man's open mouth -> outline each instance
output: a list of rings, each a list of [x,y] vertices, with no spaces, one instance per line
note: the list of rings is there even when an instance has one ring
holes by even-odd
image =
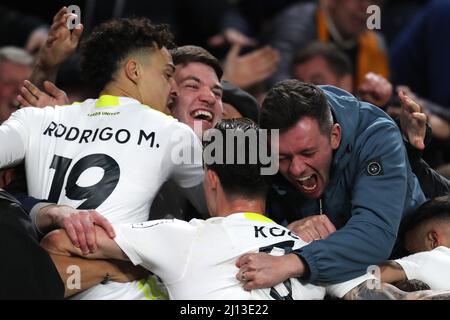
[[[209,111],[205,110],[196,110],[192,112],[191,115],[195,120],[201,120],[211,122],[213,119],[213,113]]]
[[[318,181],[317,175],[315,174],[311,174],[311,175],[299,178],[296,179],[301,189],[306,193],[311,193],[315,191],[317,187]]]

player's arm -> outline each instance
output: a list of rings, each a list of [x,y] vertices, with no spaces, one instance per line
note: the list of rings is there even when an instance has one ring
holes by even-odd
[[[53,230],[61,228],[65,229],[70,239],[75,246],[80,248],[84,254],[97,250],[95,226],[102,227],[108,234],[111,239],[115,237],[114,229],[108,220],[95,210],[80,210],[64,205],[59,205],[42,202],[36,205],[31,209],[30,216],[37,229],[41,232],[45,234]]]
[[[39,53],[37,60],[30,79],[38,87],[42,89],[44,81],[47,80],[55,82],[57,73],[60,65],[70,57],[74,53],[76,49],[84,27],[80,23],[71,31],[67,26],[69,19],[77,18],[72,13],[68,11],[67,7],[63,7],[54,16],[52,25],[49,31],[48,37],[46,42]]]
[[[12,114],[9,119],[0,125],[0,169],[12,167],[24,159],[27,148],[29,136],[29,126],[26,121],[27,116],[23,109]]]
[[[72,257],[56,254],[50,254],[53,261],[65,286],[65,298],[69,297],[80,292],[90,288],[107,280],[118,282],[128,282],[145,277],[149,272],[140,267],[135,267],[132,263],[115,260],[89,260],[78,257]]]
[[[381,279],[382,282],[391,283],[402,281],[406,280],[407,278],[406,274],[402,267],[397,263],[394,261],[389,260],[384,263],[385,264],[380,265],[380,269],[381,273],[380,275]]]
[[[25,81],[20,93],[17,99],[22,106],[31,106],[41,107],[68,104],[68,99],[66,93],[58,88],[54,85],[59,67],[64,62],[72,56],[76,49],[83,30],[83,24],[78,24],[71,32],[67,25],[69,19],[77,18],[64,7],[56,13],[53,19],[53,23],[49,31],[48,37],[45,44],[41,49],[39,53],[29,81]]]
[[[349,300],[426,300],[432,297],[434,293],[429,290],[422,290],[418,291],[406,292],[388,283],[381,283],[378,287],[374,287],[369,285],[369,281],[362,283],[348,292],[342,299]]]
[[[47,234],[42,240],[40,245],[52,254],[70,256],[77,256],[89,259],[112,259],[129,261],[128,258],[116,243],[114,240],[109,237],[103,228],[95,226],[96,231],[97,243],[98,248],[95,252],[87,254],[83,254],[83,251],[79,248],[73,245],[67,233],[64,229],[59,229]]]

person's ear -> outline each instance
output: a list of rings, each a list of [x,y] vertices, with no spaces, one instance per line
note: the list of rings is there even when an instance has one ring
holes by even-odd
[[[335,125],[334,123],[331,132],[331,146],[333,150],[339,149],[337,148],[339,147],[341,140],[341,129],[340,125],[336,123]]]
[[[440,245],[439,237],[438,233],[434,230],[430,230],[427,234],[427,243],[430,250],[434,249]]]
[[[219,180],[217,175],[213,170],[207,169],[206,171],[206,175],[207,183],[209,187],[210,190],[215,191],[216,191],[218,186]]]
[[[14,169],[5,169],[7,170],[0,171],[0,188],[2,188],[7,186],[10,184],[14,177]]]
[[[124,67],[125,71],[125,74],[129,80],[130,80],[134,83],[137,84],[141,74],[141,70],[140,65],[137,60],[131,59],[127,61]]]
[[[0,171],[0,188],[3,188],[7,185],[6,182],[4,174],[4,171]]]

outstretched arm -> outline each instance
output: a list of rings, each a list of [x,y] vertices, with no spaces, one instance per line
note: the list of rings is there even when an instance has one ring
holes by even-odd
[[[54,263],[65,286],[65,298],[69,297],[103,282],[109,280],[122,283],[144,278],[148,275],[148,271],[139,266],[135,266],[129,262],[114,260],[89,260],[78,257],[72,257],[55,254],[49,254]]]
[[[380,265],[381,279],[382,282],[393,283],[406,280],[407,278],[405,273],[403,269],[399,264],[394,261],[389,260],[384,263],[385,264]]]
[[[76,49],[83,30],[83,24],[78,24],[72,31],[68,28],[67,23],[68,19],[74,15],[68,11],[67,7],[62,7],[56,14],[53,19],[53,23],[49,31],[48,37],[46,42],[39,53],[37,60],[30,79],[37,87],[43,89],[43,84],[45,80],[48,80],[54,82],[60,65],[70,57],[74,53]]]
[[[424,141],[425,139],[426,131],[427,115],[423,111],[421,106],[402,91],[400,90],[398,94],[401,102],[402,108],[400,115],[400,124],[402,132],[408,139],[411,145],[420,150],[423,150],[425,147]]]
[[[128,261],[128,258],[112,238],[110,238],[103,228],[95,225],[95,232],[97,239],[97,249],[95,252],[87,254],[83,254],[83,251],[79,248],[73,245],[66,231],[62,229],[55,230],[44,237],[41,242],[41,246],[45,248],[49,252],[56,255],[77,256],[89,259],[112,259]]]
[[[61,228],[65,229],[73,244],[81,249],[83,253],[94,252],[97,248],[95,226],[103,227],[111,239],[115,237],[114,229],[108,220],[95,210],[78,210],[66,205],[60,205],[45,203],[41,203],[34,207],[31,211],[30,215],[37,229],[45,234],[53,230]]]
[[[33,106],[40,107],[69,104],[66,94],[54,85],[59,66],[73,55],[78,45],[83,29],[83,24],[78,24],[71,32],[67,25],[68,19],[73,18],[73,14],[69,13],[67,8],[63,6],[54,17],[52,25],[45,45],[41,48],[31,75],[29,81],[25,81],[24,85],[21,89],[21,92],[17,99],[22,106]]]

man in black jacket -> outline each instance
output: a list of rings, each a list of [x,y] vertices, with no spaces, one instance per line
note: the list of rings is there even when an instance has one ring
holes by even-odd
[[[19,202],[8,193],[0,188],[0,251],[2,254],[2,259],[0,263],[0,299],[62,299],[64,295],[64,286],[55,266],[46,251],[41,248],[38,241],[38,237],[32,225],[28,215],[21,206]]]

